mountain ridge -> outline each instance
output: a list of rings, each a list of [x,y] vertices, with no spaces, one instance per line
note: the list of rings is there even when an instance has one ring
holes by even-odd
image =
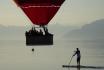
[[[6,26],[0,25],[0,40],[25,40],[25,32],[31,29],[31,26],[26,26],[28,27],[22,26]],[[54,25],[49,25],[48,28],[50,33],[54,34],[55,39],[57,37],[62,37],[63,35],[69,31],[73,30],[75,28],[70,26],[65,26],[58,24],[52,24]]]
[[[69,32],[64,36],[68,37],[70,39],[83,39],[88,40],[93,39],[97,40],[95,39],[104,39],[104,19],[102,19],[94,21],[89,24],[87,24],[83,26],[79,29],[76,29]]]

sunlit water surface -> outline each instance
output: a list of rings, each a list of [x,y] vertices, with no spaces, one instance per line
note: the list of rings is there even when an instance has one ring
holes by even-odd
[[[25,41],[0,41],[0,70],[69,70],[66,68],[62,68],[62,65],[66,65],[68,64],[70,60],[72,55],[73,55],[75,49],[78,48],[80,49],[82,58],[81,59],[81,65],[90,66],[104,66],[104,42],[102,41],[75,41],[65,40],[61,40],[59,39],[54,41],[54,45],[50,46],[27,46],[25,45]],[[76,65],[76,57],[74,57],[71,62],[70,64],[72,65]],[[35,50],[33,53],[31,50],[33,47]],[[83,70],[94,70],[92,69],[80,69]],[[72,70],[78,70],[76,69],[69,69]]]

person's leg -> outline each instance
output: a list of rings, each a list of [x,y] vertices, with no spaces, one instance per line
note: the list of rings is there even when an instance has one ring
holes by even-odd
[[[80,65],[80,57],[79,59],[79,67]]]
[[[80,58],[77,58],[77,66],[80,66]]]

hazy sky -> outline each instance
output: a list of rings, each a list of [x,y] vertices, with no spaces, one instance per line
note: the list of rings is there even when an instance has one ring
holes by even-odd
[[[50,23],[52,24],[55,23],[59,23],[64,25],[68,25],[79,26],[95,20],[102,19],[104,18],[104,0],[66,0],[58,12],[56,16],[52,19]],[[17,7],[13,1],[14,0],[0,0],[0,24],[5,25],[14,25],[25,26],[31,24],[30,20],[29,20],[21,10],[19,7]]]

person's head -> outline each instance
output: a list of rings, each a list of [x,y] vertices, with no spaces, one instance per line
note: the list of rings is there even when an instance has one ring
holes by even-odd
[[[76,50],[79,50],[79,48],[76,48]]]

